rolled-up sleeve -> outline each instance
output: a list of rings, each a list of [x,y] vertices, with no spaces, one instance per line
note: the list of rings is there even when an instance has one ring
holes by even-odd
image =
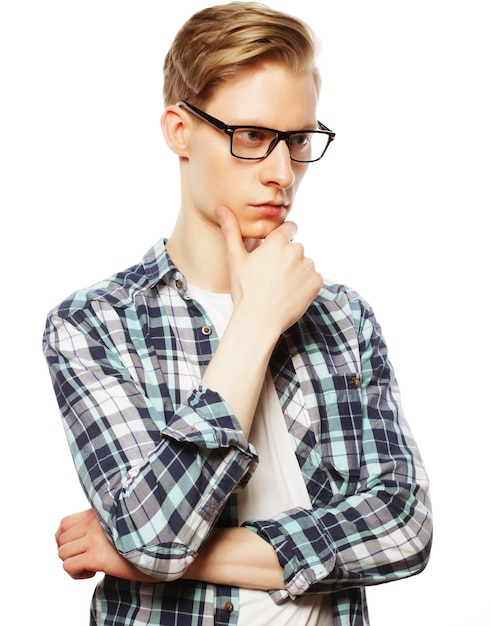
[[[268,520],[249,520],[244,525],[260,535],[274,547],[283,570],[287,591],[271,592],[276,601],[304,594],[331,592],[340,589],[382,583],[416,574],[426,566],[429,557],[432,535],[432,518],[427,475],[420,454],[402,410],[399,390],[380,329],[370,309],[361,304],[358,312],[358,339],[360,351],[359,394],[361,407],[359,433],[330,432],[330,436],[338,441],[349,436],[351,449],[358,448],[359,462],[357,467],[351,466],[349,478],[354,487],[344,490],[333,484],[327,503],[321,502],[322,497],[313,503],[312,510],[296,509],[282,513]],[[341,480],[339,473],[332,477],[333,482]],[[335,415],[332,424],[342,424]]]
[[[44,349],[75,465],[85,492],[104,529],[119,552],[143,572],[162,580],[172,580],[182,575],[211,531],[230,495],[247,482],[257,463],[256,452],[249,445],[230,409],[218,394],[204,387],[198,387],[190,392],[186,403],[177,407],[171,417],[165,416],[157,402],[146,395],[117,350],[84,323],[53,314],[48,317],[44,339]]]

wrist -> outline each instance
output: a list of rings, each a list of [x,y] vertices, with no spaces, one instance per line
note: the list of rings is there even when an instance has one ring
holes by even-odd
[[[235,306],[229,325],[231,330],[236,327],[241,337],[247,339],[256,352],[270,355],[280,336],[283,331],[279,318],[271,309],[265,311],[254,302],[249,302],[244,300]]]

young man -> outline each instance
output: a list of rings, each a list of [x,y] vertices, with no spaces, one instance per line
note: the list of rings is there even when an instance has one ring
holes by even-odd
[[[299,243],[292,242],[297,227],[287,220],[299,185],[310,162],[320,159],[335,135],[317,120],[318,78],[312,32],[299,20],[254,3],[233,3],[200,11],[183,26],[166,57],[162,133],[180,162],[182,204],[170,239],[156,243],[140,264],[72,296],[50,313],[43,342],[75,464],[92,509],[64,518],[57,533],[59,554],[74,579],[106,572],[93,597],[91,625],[312,625],[357,626],[369,624],[363,587],[417,574],[427,563],[431,540],[431,517],[425,471],[400,406],[398,390],[383,338],[369,305],[344,286],[325,283]]]

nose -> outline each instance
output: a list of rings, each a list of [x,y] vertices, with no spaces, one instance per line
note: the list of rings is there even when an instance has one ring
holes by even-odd
[[[273,150],[261,163],[261,176],[263,184],[274,184],[283,189],[288,189],[294,184],[295,180],[295,172],[294,174],[289,148],[285,140],[280,140]]]

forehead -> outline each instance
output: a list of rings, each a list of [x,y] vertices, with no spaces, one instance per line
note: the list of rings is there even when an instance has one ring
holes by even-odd
[[[285,130],[299,128],[305,128],[316,123],[316,112],[318,95],[314,78],[311,73],[298,73],[281,64],[268,62],[246,70],[219,85],[214,92],[206,107],[208,113],[230,124],[252,124],[272,127]]]

